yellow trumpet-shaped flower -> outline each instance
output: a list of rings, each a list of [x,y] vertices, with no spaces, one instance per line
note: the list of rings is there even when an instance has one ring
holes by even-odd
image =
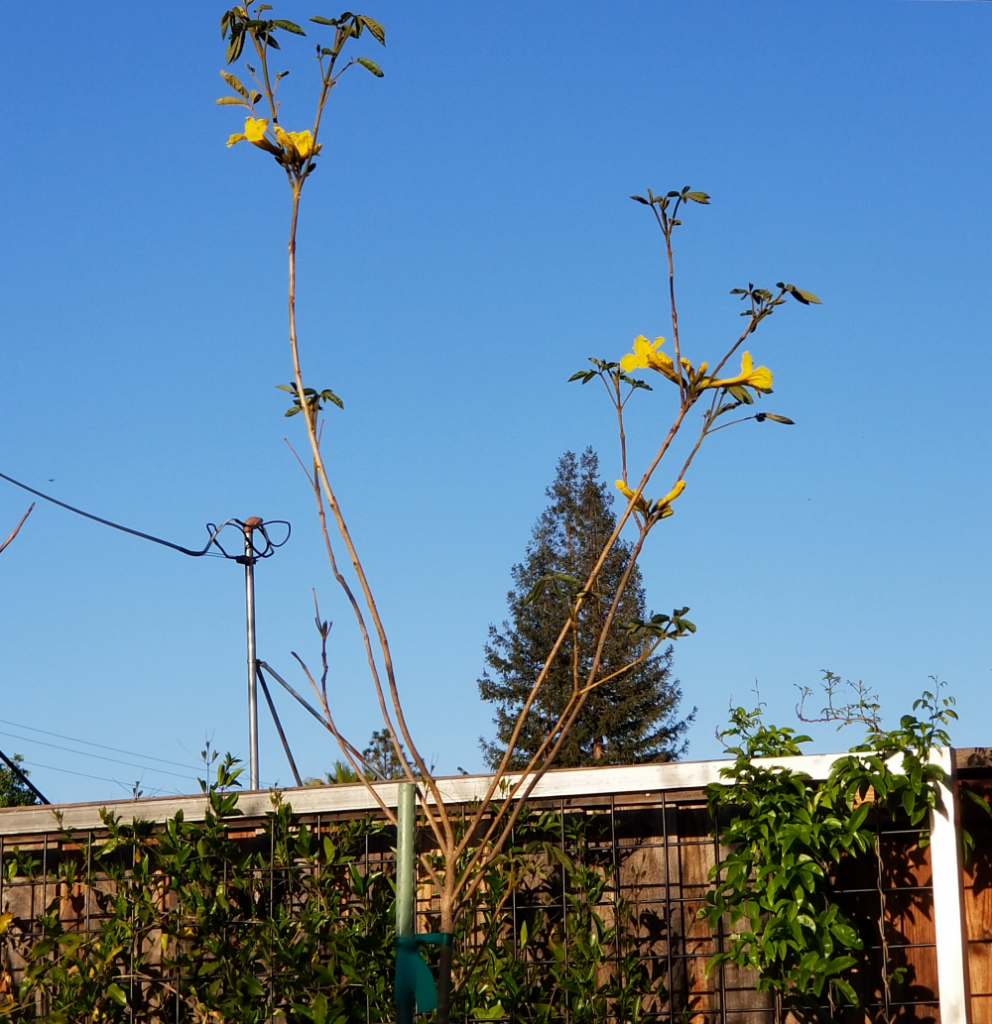
[[[660,518],[665,518],[673,514],[674,510],[672,509],[671,504],[683,491],[686,485],[684,479],[677,481],[671,491],[656,503],[655,508],[660,514]]]
[[[266,132],[268,125],[268,119],[246,117],[244,133],[231,135],[227,143],[228,148],[241,141],[248,141],[257,147],[278,155],[280,151],[266,138]]]
[[[265,132],[268,127],[268,118],[245,118],[245,131],[240,135],[232,135],[227,141],[228,146],[240,142],[248,141],[275,157],[283,158],[283,151],[278,146],[272,144]]]
[[[622,479],[617,479],[615,483],[617,488],[625,498],[629,501],[634,498],[634,493],[626,484]],[[646,512],[649,504],[641,494],[633,504],[636,511]]]
[[[264,138],[268,123],[268,119],[261,119],[247,118],[245,126],[245,135],[248,140],[257,146]]]
[[[623,356],[620,362],[621,368],[626,374],[635,369],[648,368],[658,371],[673,381],[678,380],[675,370],[673,360],[665,353],[658,351],[665,340],[663,337],[656,338],[652,344],[645,336],[641,335],[634,340],[634,351]]]
[[[320,144],[314,145],[313,137],[309,129],[301,132],[286,132],[278,125],[274,125],[274,132],[279,142],[288,153],[300,160],[306,160],[311,154],[316,155],[321,148]]]
[[[755,368],[749,352],[745,351],[742,355],[742,362],[741,373],[736,377],[725,379],[706,378],[700,384],[700,388],[723,388],[735,386],[743,386],[750,387],[759,392],[770,393],[772,389],[773,375],[769,368],[762,366]]]
[[[681,494],[685,487],[685,480],[678,480],[670,492],[656,502],[652,502],[646,499],[641,494],[634,503],[635,510],[646,514],[652,510],[659,515],[659,518],[665,518],[673,514],[671,503]],[[634,493],[622,479],[618,479],[615,486],[629,501],[634,498]]]

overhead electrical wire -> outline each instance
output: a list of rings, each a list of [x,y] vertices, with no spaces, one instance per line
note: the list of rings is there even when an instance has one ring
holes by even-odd
[[[165,774],[184,779],[200,779],[196,772],[209,771],[209,766],[188,767],[182,763],[109,746],[13,722],[9,720],[0,719],[0,723],[63,739],[141,758],[145,758],[188,769],[188,774],[171,772],[152,765],[143,765],[44,742],[30,737],[17,735],[1,729],[0,734],[29,743],[35,743],[61,751],[138,768],[146,772]],[[119,780],[90,774],[43,764],[25,758],[23,764],[35,767],[41,767],[103,781],[113,782],[122,785]],[[278,788],[278,783],[274,782],[261,788]],[[155,792],[167,792],[164,788]]]
[[[192,770],[200,770],[201,765],[193,769],[187,764],[102,744],[76,737],[61,734],[5,719],[0,718],[0,724],[6,725],[35,732],[76,743],[96,747],[118,753],[163,763]]]
[[[265,521],[257,517],[244,521],[232,517],[217,525],[207,522],[208,541],[202,549],[192,549],[96,515],[57,499],[0,471],[0,478],[21,489],[70,512],[111,528],[165,547],[191,557],[197,558],[209,555],[235,561],[249,567],[259,560],[270,557],[290,540],[291,524],[284,520]],[[162,769],[59,746],[42,741],[0,732],[26,742],[33,742],[81,756],[85,756],[184,778],[191,777]],[[38,729],[6,721],[7,724],[63,739],[146,759],[186,767],[180,763],[127,751]],[[234,554],[228,552],[219,541],[219,536],[227,526],[236,526],[246,542],[244,549]],[[285,536],[274,542],[268,532],[272,526],[285,527]],[[38,765],[103,781],[118,782],[114,780],[49,766]],[[257,534],[265,542],[259,545],[256,541]]]
[[[24,760],[22,763],[33,768],[42,768],[68,774],[96,780],[109,782],[122,787],[127,790],[129,785],[119,780],[119,779],[97,776],[69,769],[44,764],[37,762]],[[156,788],[149,791],[154,794],[161,794],[167,791],[162,788]]]
[[[25,767],[46,769],[91,779],[109,782],[127,788],[126,784],[118,779],[94,775],[70,769],[45,764],[24,758],[20,763]],[[278,783],[274,782],[260,788],[267,789],[278,789]],[[157,788],[153,792],[159,794],[168,792],[163,788]],[[184,796],[189,794],[184,794],[180,791],[174,795]]]
[[[105,755],[65,747],[40,740],[18,735],[4,730],[0,730],[1,735],[25,742],[32,743],[74,754],[78,756],[84,756],[104,761],[138,768],[144,771],[151,771],[185,779],[196,778],[188,774],[182,774],[163,769],[110,757]]]
[[[235,525],[245,532],[246,522],[231,517],[218,525],[207,523],[209,538],[202,550],[195,550],[109,520],[70,505],[0,472],[0,478],[63,509],[114,529],[166,547],[191,557],[200,557],[215,553],[210,550],[214,545],[218,548],[221,557],[237,561],[246,558],[244,554],[233,555],[228,553],[217,540],[219,534],[228,526]],[[267,558],[288,541],[291,531],[291,526],[288,521],[274,520],[267,523],[259,522],[246,532],[252,545],[252,557],[256,559]],[[286,526],[286,537],[277,543],[270,540],[266,526]],[[264,545],[256,548],[254,542],[254,531],[260,532],[264,540]]]
[[[42,768],[102,781],[105,781],[120,785],[119,780],[105,777],[97,776],[77,771],[44,764],[38,762],[25,760],[20,763],[35,768]]]

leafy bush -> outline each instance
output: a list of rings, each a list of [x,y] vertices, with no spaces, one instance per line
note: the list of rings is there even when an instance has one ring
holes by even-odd
[[[0,1021],[11,1024],[32,1020],[61,1024],[171,1021],[340,1024],[393,1019],[394,891],[391,830],[377,819],[331,821],[318,832],[293,820],[291,806],[276,798],[262,828],[239,822],[236,762],[229,757],[218,765],[215,781],[204,789],[209,804],[203,822],[187,821],[181,812],[161,826],[138,820],[126,823],[104,811],[105,838],[82,845],[68,832],[63,835],[63,853],[47,876],[57,893],[33,922],[2,915],[0,929],[25,962],[17,994],[0,995]],[[601,1021],[608,1011],[624,1020],[640,1020],[642,999],[653,989],[630,933],[632,907],[613,893],[614,866],[597,862],[586,841],[588,820],[568,819],[564,838],[558,814],[525,814],[517,829],[518,841],[491,860],[473,914],[464,915],[455,943],[455,1011],[461,1019],[535,1021]],[[16,850],[4,863],[5,878],[41,877],[39,860]],[[511,896],[526,894],[527,912],[514,916]]]

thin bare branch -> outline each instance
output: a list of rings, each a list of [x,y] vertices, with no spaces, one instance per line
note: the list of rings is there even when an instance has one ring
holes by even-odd
[[[35,507],[35,503],[33,503],[21,518],[11,533],[0,546],[0,553],[2,553],[13,541],[17,536],[21,528]]]

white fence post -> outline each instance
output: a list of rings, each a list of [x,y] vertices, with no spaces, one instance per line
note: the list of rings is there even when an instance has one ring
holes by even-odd
[[[953,748],[939,748],[931,754],[931,763],[938,763],[945,773],[945,782],[940,785],[940,794],[945,810],[931,813],[931,864],[933,879],[934,921],[941,1024],[970,1024],[971,1016],[965,925],[962,892],[962,868],[959,833],[960,825],[956,791],[956,774]]]

